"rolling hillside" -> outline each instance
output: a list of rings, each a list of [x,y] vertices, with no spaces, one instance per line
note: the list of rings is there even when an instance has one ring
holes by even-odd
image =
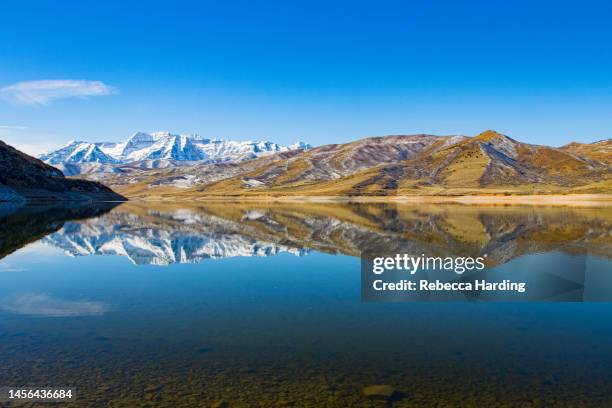
[[[567,193],[571,192],[600,193],[612,192],[612,171],[606,147],[597,144],[558,148],[522,143],[502,134],[488,130],[474,137],[421,135],[376,137],[345,144],[325,145],[305,151],[296,151],[233,164],[208,164],[177,169],[141,172],[126,179],[118,174],[106,180],[120,192],[130,197],[263,196],[319,195],[326,196],[380,196],[450,194],[483,194]]]
[[[611,165],[612,165],[612,139],[608,139],[588,144],[576,143],[571,143],[560,148],[560,149],[580,156],[585,157]]]

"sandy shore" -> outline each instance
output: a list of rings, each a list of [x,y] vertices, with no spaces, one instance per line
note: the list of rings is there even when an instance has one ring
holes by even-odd
[[[329,196],[246,196],[237,197],[205,196],[185,198],[181,197],[162,197],[130,198],[133,202],[143,201],[148,202],[154,201],[167,202],[209,202],[213,201],[240,202],[330,202],[381,203],[453,203],[471,205],[534,205],[557,206],[612,206],[612,194],[569,194],[567,195],[475,195],[453,196],[381,196],[359,197]]]

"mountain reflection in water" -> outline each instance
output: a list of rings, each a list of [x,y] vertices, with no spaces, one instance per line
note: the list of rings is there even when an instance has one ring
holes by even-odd
[[[1,259],[22,247],[62,228],[66,222],[81,220],[102,215],[106,213],[119,204],[110,202],[93,205],[76,202],[74,203],[63,202],[59,203],[24,206],[10,203],[0,203],[0,259]]]
[[[42,237],[44,243],[61,249],[69,256],[100,255],[118,255],[126,257],[135,264],[166,265],[176,263],[197,263],[203,260],[241,256],[270,256],[285,252],[300,256],[312,251],[359,256],[362,251],[419,254],[438,256],[480,256],[487,254],[489,266],[502,264],[522,255],[557,251],[573,255],[591,255],[612,259],[612,211],[610,207],[590,208],[548,207],[379,204],[329,204],[215,203],[185,208],[170,205],[126,203],[110,211],[113,205],[83,209],[27,208],[5,217],[0,235],[1,257],[27,243]]]
[[[25,384],[69,385],[77,388],[75,407],[211,407],[293,407],[554,406],[612,407],[609,385],[612,380],[611,302],[547,302],[536,303],[468,301],[399,303],[362,301],[359,256],[363,251],[399,252],[437,256],[477,256],[484,253],[495,267],[486,272],[493,279],[510,273],[514,279],[541,281],[548,289],[552,271],[560,278],[571,263],[584,263],[575,299],[600,299],[598,288],[612,288],[609,275],[612,246],[612,208],[316,203],[214,203],[186,208],[169,204],[127,203],[114,207],[0,207],[0,384],[19,386]],[[400,391],[398,401],[371,401],[362,395],[364,387],[385,383]],[[468,272],[452,279],[469,279]]]

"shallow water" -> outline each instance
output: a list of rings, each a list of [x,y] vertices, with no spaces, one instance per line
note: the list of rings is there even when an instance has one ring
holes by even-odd
[[[211,406],[224,400],[232,406],[420,406],[611,406],[612,356],[612,304],[604,302],[503,303],[471,301],[447,303],[363,303],[360,297],[360,253],[366,249],[469,256],[488,253],[491,268],[508,271],[545,262],[567,263],[583,258],[589,273],[598,273],[597,287],[611,283],[600,277],[612,272],[612,210],[592,208],[501,207],[319,204],[315,205],[214,204],[189,208],[129,203],[112,208],[84,209],[33,208],[0,210],[0,386],[75,386],[78,398],[71,406]],[[362,397],[361,388],[375,384],[390,384],[398,390],[392,401],[372,401]]]

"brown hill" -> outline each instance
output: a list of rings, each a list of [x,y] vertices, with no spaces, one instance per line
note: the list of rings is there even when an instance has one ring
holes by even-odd
[[[419,186],[438,186],[448,188],[504,188],[556,186],[566,188],[570,188],[599,181],[604,177],[610,176],[610,166],[575,155],[555,148],[522,143],[494,131],[486,131],[475,137],[447,147],[425,157],[419,157],[404,164],[403,189]]]
[[[486,131],[474,137],[421,135],[376,137],[345,144],[332,144],[283,156],[272,156],[232,165],[208,165],[172,170],[160,170],[155,173],[142,173],[127,186],[117,186],[119,190],[129,196],[183,197],[198,196],[281,196],[285,195],[384,196],[427,194],[532,193],[610,192],[612,185],[610,163],[594,155],[581,155],[570,150],[522,143],[494,131]]]
[[[573,142],[560,148],[560,149],[577,155],[583,157],[590,158],[590,159],[612,165],[612,139],[608,139],[588,144],[585,144]]]
[[[21,206],[4,203],[0,208],[0,245],[0,259],[30,243],[35,242],[47,235],[61,229],[67,221],[82,220],[99,216],[108,212],[121,203],[115,202],[103,202],[94,204],[82,202],[59,202],[39,204],[32,206]]]
[[[91,181],[65,178],[61,171],[19,151],[0,140],[0,201],[30,201],[34,200],[53,201],[125,201],[124,197],[114,192],[109,188],[99,183]]]

